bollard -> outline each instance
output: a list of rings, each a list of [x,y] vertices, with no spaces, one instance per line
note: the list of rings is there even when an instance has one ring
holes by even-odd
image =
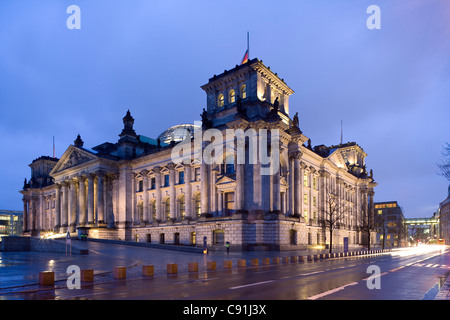
[[[54,284],[54,272],[52,271],[42,271],[44,272],[39,272],[39,284],[43,286],[53,286]]]
[[[232,269],[232,261],[230,260],[225,260],[227,261],[223,261],[223,269]]]
[[[298,261],[301,263],[305,262],[304,261],[304,257],[302,256],[298,256]]]
[[[94,280],[94,271],[91,269],[83,269],[85,270],[81,270],[81,281],[84,282],[93,282]]]
[[[177,274],[177,264],[167,264],[167,274]]]
[[[275,264],[280,264],[280,257],[273,257],[272,259],[272,263]]]
[[[282,261],[283,263],[288,264],[289,262],[289,257],[285,256],[286,257],[282,257]]]
[[[246,260],[244,259],[239,259],[238,262],[238,267],[243,268],[247,267],[246,266]]]
[[[297,263],[298,259],[298,257],[296,256],[291,256],[290,258],[290,262],[293,263]]]
[[[196,262],[192,262],[188,263],[188,272],[198,272],[198,263]]]
[[[270,263],[270,259],[268,258],[263,258],[262,261],[262,265],[269,265]]]
[[[214,261],[208,261],[207,264],[207,270],[216,270],[216,262]]]
[[[154,266],[152,265],[143,265],[142,268],[142,275],[145,276],[153,276],[154,274]]]
[[[251,259],[250,263],[252,267],[253,266],[258,266],[259,264],[259,260],[255,258],[256,259]]]
[[[117,266],[119,267],[115,267],[113,273],[115,279],[125,279],[126,277],[126,267],[122,266]]]

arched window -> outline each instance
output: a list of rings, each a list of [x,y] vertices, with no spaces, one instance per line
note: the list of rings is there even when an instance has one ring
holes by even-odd
[[[197,215],[197,217],[200,217],[201,213],[201,198],[200,193],[198,193],[195,198],[195,211]]]
[[[139,202],[137,206],[137,208],[138,216],[141,222],[144,221],[143,210],[143,202]]]
[[[154,202],[153,200],[151,204],[150,204],[152,216],[152,221],[155,222],[156,222],[156,199]]]
[[[179,217],[180,215],[181,219],[184,219],[185,217],[185,197],[183,194],[179,199]]]
[[[245,99],[247,97],[246,86],[244,83],[240,88],[240,95],[241,99]]]
[[[170,219],[170,198],[168,197],[165,202],[165,215],[166,221],[169,221]]]
[[[235,94],[235,90],[231,89],[229,92],[229,94],[228,98],[229,104],[235,103],[236,99]]]
[[[223,94],[219,94],[218,97],[218,106],[219,108],[224,106],[224,96]]]
[[[223,229],[218,229],[213,231],[213,244],[220,245],[226,244],[225,243],[224,239],[225,241],[224,231]]]

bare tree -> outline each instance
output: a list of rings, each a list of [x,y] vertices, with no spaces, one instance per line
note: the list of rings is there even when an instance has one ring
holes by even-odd
[[[371,248],[371,234],[375,229],[375,225],[373,213],[374,212],[373,208],[370,207],[370,202],[369,204],[363,206],[361,213],[357,216],[359,216],[359,225],[360,230],[366,238],[367,242],[368,250],[372,249]],[[363,245],[365,239],[362,239]]]
[[[327,186],[325,192],[325,200],[323,210],[323,217],[322,222],[325,229],[328,229],[330,239],[329,244],[329,253],[333,252],[332,251],[333,239],[333,233],[336,228],[340,225],[340,220],[344,215],[346,211],[346,207],[344,201],[339,201],[339,195],[337,190],[332,190],[331,186]]]
[[[444,159],[441,163],[437,164],[441,172],[441,175],[445,177],[449,182],[450,180],[450,145],[448,142],[443,148],[443,153]]]

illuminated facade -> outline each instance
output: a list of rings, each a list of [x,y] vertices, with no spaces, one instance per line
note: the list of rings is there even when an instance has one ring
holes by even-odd
[[[395,200],[390,202],[379,202],[375,203],[375,224],[377,232],[377,244],[383,248],[402,247],[406,245],[407,243],[408,232],[405,224],[405,220],[403,212],[401,208]]]
[[[33,235],[45,232],[74,232],[80,227],[89,227],[89,237],[184,245],[202,245],[205,240],[211,248],[223,248],[227,241],[232,248],[249,249],[263,248],[279,250],[329,244],[328,226],[325,222],[332,201],[336,220],[333,226],[333,244],[341,245],[345,236],[351,245],[358,245],[368,240],[365,225],[373,225],[374,206],[373,201],[375,183],[371,172],[366,171],[364,150],[354,142],[332,146],[311,146],[311,140],[301,132],[297,113],[293,118],[289,113],[289,97],[294,91],[258,59],[254,59],[214,77],[201,87],[207,94],[207,103],[202,116],[202,129],[196,126],[189,142],[192,157],[188,163],[174,163],[172,151],[182,142],[168,140],[169,144],[137,134],[133,128],[134,120],[129,111],[123,119],[124,126],[117,143],[104,143],[91,149],[85,147],[80,135],[59,159],[42,157],[31,163],[32,177],[22,190],[25,216],[24,231]],[[261,139],[262,132],[279,133],[276,151],[276,169],[270,175],[262,174],[268,165],[259,158],[251,163],[247,155],[245,163],[239,163],[236,147],[214,155],[220,160],[207,164],[195,152],[195,134],[203,135],[200,151],[206,151],[212,142],[204,139],[210,129],[223,135],[223,144],[231,138],[225,134],[229,129],[256,132],[256,139]],[[250,138],[245,144],[245,151],[250,150]],[[370,236],[374,242],[374,231]]]

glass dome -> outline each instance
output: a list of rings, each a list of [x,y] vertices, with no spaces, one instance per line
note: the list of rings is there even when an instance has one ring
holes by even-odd
[[[187,130],[193,135],[195,129],[200,130],[201,130],[201,126],[196,125],[192,124],[181,124],[169,128],[160,134],[158,137],[162,143],[170,144],[172,141],[177,142],[184,140],[187,134]]]

